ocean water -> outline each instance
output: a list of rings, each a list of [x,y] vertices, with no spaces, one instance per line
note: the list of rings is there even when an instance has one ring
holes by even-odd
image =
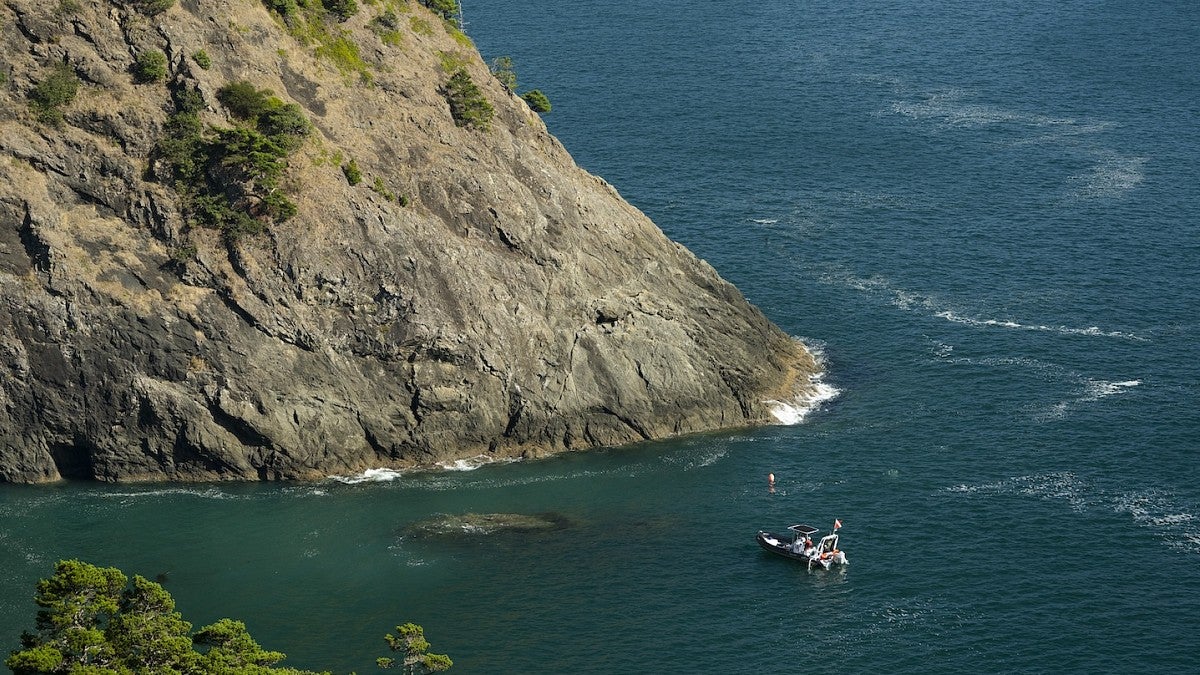
[[[666,231],[717,268],[784,329],[819,350],[838,394],[796,424],[465,470],[316,484],[0,487],[0,647],[34,624],[33,585],[59,558],[76,557],[165,580],[185,617],[198,624],[233,615],[295,667],[370,672],[391,626],[413,620],[462,673],[755,672],[823,666],[846,672],[1094,672],[1131,667],[1153,672],[1193,672],[1200,649],[1200,68],[1200,4],[1187,0],[746,2],[466,1],[467,28],[485,57],[513,56],[522,90],[540,87],[554,103],[546,122],[583,167],[606,178]],[[815,574],[757,549],[754,532],[804,521],[827,530],[838,517],[849,567]],[[441,542],[410,537],[404,528],[432,514],[471,512],[557,513],[566,526],[534,535],[484,534]]]

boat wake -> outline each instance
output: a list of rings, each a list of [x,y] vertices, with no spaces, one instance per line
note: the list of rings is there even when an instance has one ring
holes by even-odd
[[[1084,381],[1083,391],[1078,397],[1057,403],[1044,413],[1038,416],[1039,420],[1044,421],[1062,419],[1075,407],[1100,400],[1108,397],[1121,394],[1141,384],[1141,380],[1131,380],[1115,382],[1088,379]]]
[[[944,489],[948,492],[970,496],[991,495],[1020,495],[1046,500],[1063,501],[1076,513],[1100,510],[1129,515],[1133,524],[1149,529],[1170,549],[1185,553],[1200,555],[1200,520],[1194,515],[1195,507],[1187,504],[1172,491],[1154,488],[1138,491],[1111,491],[1067,471],[1014,477],[991,483],[972,486],[962,484]]]
[[[1107,199],[1114,199],[1135,188],[1145,180],[1143,167],[1147,161],[1147,157],[1137,157],[1125,156],[1114,153],[1098,153],[1098,161],[1087,172],[1069,177],[1074,187],[1069,196],[1075,200],[1084,201]]]
[[[136,499],[182,496],[206,499],[222,500],[237,499],[241,497],[230,494],[217,488],[196,489],[192,488],[181,487],[179,488],[168,488],[112,492],[102,491],[94,492],[95,496],[104,499],[120,499],[124,504]]]
[[[1035,404],[1025,408],[1037,411],[1030,414],[1035,422],[1042,422],[1064,419],[1074,409],[1111,397],[1125,394],[1143,384],[1141,379],[1115,380],[1100,380],[1087,377],[1079,373],[1052,363],[1027,357],[954,357],[952,346],[938,343],[932,350],[936,358],[944,363],[974,367],[1022,369],[1044,381],[1064,385],[1072,390],[1068,397],[1045,408]]]
[[[948,310],[937,312],[933,315],[951,322],[971,326],[996,327],[1020,330],[1050,332],[1065,335],[1073,335],[1094,336],[1125,339],[1136,341],[1148,341],[1144,338],[1133,334],[1120,331],[1107,331],[1095,326],[1084,328],[1079,328],[1064,326],[1052,326],[1040,324],[1028,324],[1009,320],[981,319],[962,316]]]
[[[1063,335],[1114,338],[1146,343],[1147,338],[1128,332],[1102,329],[1098,326],[1080,327],[1058,326],[1006,319],[981,318],[961,313],[950,307],[934,295],[911,291],[895,287],[889,280],[881,276],[859,277],[844,271],[835,270],[825,272],[818,278],[821,282],[832,285],[841,285],[849,288],[885,298],[889,304],[904,311],[923,314],[957,324],[973,327],[1045,332]]]
[[[1076,156],[1082,154],[1094,163],[1087,171],[1069,177],[1069,199],[1076,201],[1111,200],[1122,196],[1143,182],[1146,157],[1123,155],[1111,150],[1096,136],[1116,126],[1112,122],[1053,117],[1034,113],[1011,110],[991,104],[971,101],[974,95],[962,89],[954,88],[920,94],[907,100],[893,100],[887,113],[903,116],[918,122],[927,122],[948,129],[1006,128],[1019,137],[1011,142],[1012,146],[1058,145],[1061,152]]]

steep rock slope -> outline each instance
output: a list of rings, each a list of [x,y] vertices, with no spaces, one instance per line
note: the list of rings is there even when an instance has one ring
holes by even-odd
[[[531,456],[767,421],[769,400],[804,396],[815,368],[812,359],[707,265],[668,238],[604,181],[581,170],[523,101],[501,87],[465,37],[417,3],[378,0],[345,21],[284,18],[257,0],[185,0],[149,17],[140,2],[3,0],[0,17],[4,80],[0,90],[0,481],[35,482],[77,477],[119,481],[311,478],[372,468],[424,465],[461,458]],[[296,215],[259,234],[234,238],[197,224],[157,162],[181,91],[199,92],[202,124],[228,129],[233,122],[216,92],[234,81],[247,81],[299,106],[315,130],[287,160],[282,185],[297,205]],[[456,126],[444,93],[451,71],[464,68],[496,111],[488,129]],[[30,102],[57,68],[79,78],[78,94],[60,107],[60,124]],[[140,53],[165,53],[166,79],[136,72]],[[352,158],[365,179],[352,186],[341,168]]]

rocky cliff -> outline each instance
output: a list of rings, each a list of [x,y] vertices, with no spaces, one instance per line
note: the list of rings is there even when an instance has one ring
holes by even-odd
[[[812,358],[704,263],[670,240],[605,182],[580,170],[534,112],[493,77],[465,35],[415,1],[375,0],[339,17],[316,2],[241,0],[1,0],[0,28],[0,481],[33,482],[78,478],[120,481],[314,478],[378,467],[426,465],[460,458],[529,456],[765,422],[769,400],[804,396],[814,369]],[[251,177],[211,197],[248,210],[242,221],[263,231],[236,236],[202,218],[204,202],[160,164],[185,99],[208,135],[243,124],[219,95],[232,82],[250,83],[308,118],[312,129],[286,158],[276,188],[294,203],[294,215],[272,218],[245,200]],[[459,126],[448,102],[447,82],[463,69],[495,111],[489,124]],[[57,76],[78,83],[70,97],[52,87]],[[356,185],[347,179],[350,159],[363,176]],[[230,162],[210,160],[209,180]]]

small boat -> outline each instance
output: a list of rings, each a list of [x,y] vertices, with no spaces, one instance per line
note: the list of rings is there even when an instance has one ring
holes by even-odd
[[[820,530],[809,525],[799,524],[788,527],[790,534],[779,534],[759,530],[756,538],[758,543],[763,549],[785,557],[805,562],[810,570],[816,567],[828,570],[832,566],[849,564],[845,553],[838,548],[839,535],[835,532],[841,527],[840,520],[836,520],[833,533],[823,536],[815,544],[811,537]]]

